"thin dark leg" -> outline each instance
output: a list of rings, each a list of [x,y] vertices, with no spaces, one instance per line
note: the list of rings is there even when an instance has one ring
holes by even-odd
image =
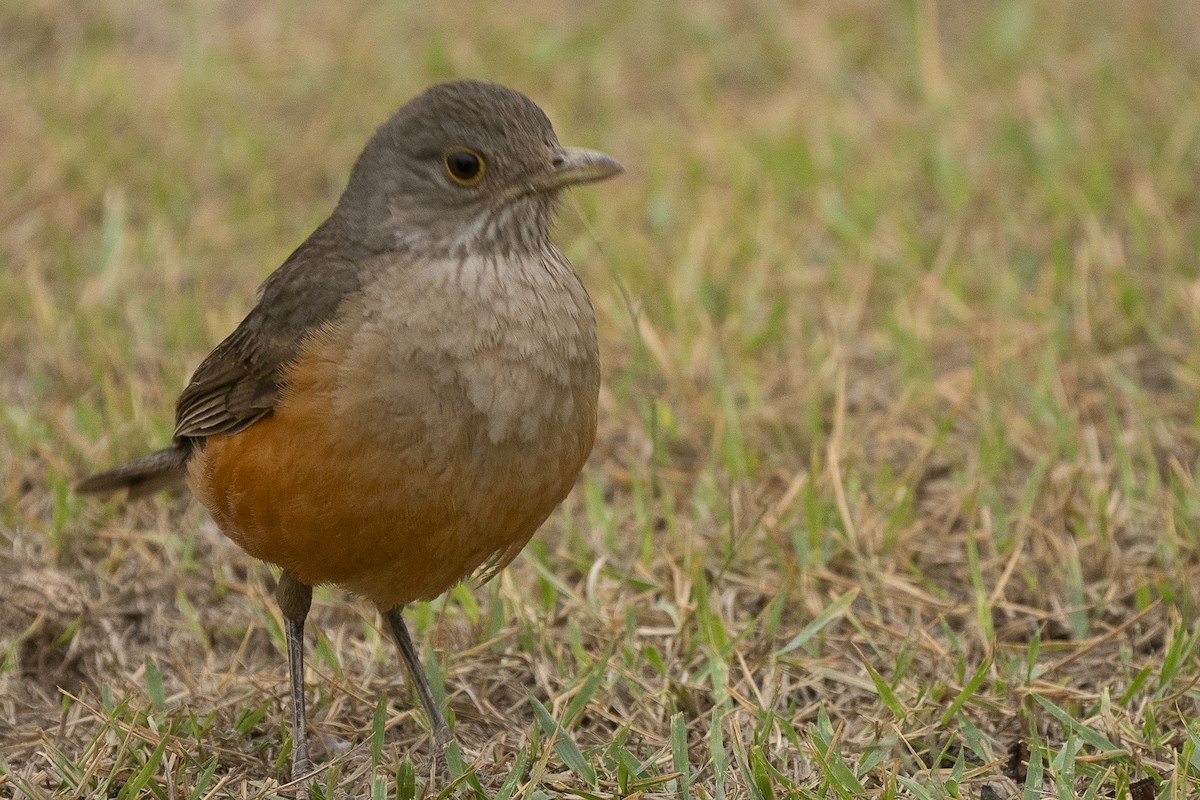
[[[292,779],[296,779],[314,770],[308,753],[306,723],[304,677],[304,625],[311,603],[312,588],[299,581],[285,571],[281,575],[277,588],[277,600],[284,618],[284,628],[288,654],[291,696],[293,715],[293,746]]]
[[[435,738],[436,754],[442,765],[446,764],[444,748],[454,740],[443,714],[432,693],[427,676],[411,638],[402,614],[402,606],[398,606],[382,613],[398,646],[412,683],[420,698],[429,719]]]

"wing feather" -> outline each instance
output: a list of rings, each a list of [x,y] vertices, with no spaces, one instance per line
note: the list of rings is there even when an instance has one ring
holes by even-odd
[[[257,304],[235,330],[211,352],[198,368],[177,402],[175,440],[236,433],[270,414],[278,401],[287,367],[297,358],[305,338],[334,318],[342,302],[361,288],[361,264],[370,254],[347,237],[334,216],[328,219],[260,286]]]

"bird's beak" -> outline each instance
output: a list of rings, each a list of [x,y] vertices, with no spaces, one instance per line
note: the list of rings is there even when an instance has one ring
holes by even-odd
[[[538,191],[551,192],[570,186],[589,183],[607,179],[624,171],[623,165],[612,157],[604,153],[583,148],[567,147],[560,146],[548,170],[533,177],[531,183]]]

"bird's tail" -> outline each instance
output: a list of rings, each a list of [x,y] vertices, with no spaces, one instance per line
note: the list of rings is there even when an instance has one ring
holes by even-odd
[[[107,493],[127,489],[129,500],[141,497],[169,487],[182,481],[186,472],[186,464],[191,452],[190,445],[178,445],[144,455],[118,467],[90,476],[75,485],[75,492],[80,494]]]

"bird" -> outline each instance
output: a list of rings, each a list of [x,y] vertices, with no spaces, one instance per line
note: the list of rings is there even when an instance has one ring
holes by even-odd
[[[434,85],[404,104],[368,139],[330,216],[260,285],[252,310],[201,363],[178,398],[170,446],[82,480],[74,488],[83,495],[125,491],[131,500],[184,482],[224,534],[251,556],[281,568],[275,595],[284,623],[290,685],[293,780],[311,773],[304,694],[304,632],[314,585],[335,584],[374,603],[391,633],[430,723],[436,757],[445,766],[444,749],[454,740],[401,614],[407,604],[434,598],[466,578],[488,579],[509,564],[573,487],[592,448],[596,434],[600,367],[594,310],[583,282],[550,237],[563,189],[617,176],[624,167],[607,153],[561,145],[546,114],[522,93],[488,81],[460,80]]]

